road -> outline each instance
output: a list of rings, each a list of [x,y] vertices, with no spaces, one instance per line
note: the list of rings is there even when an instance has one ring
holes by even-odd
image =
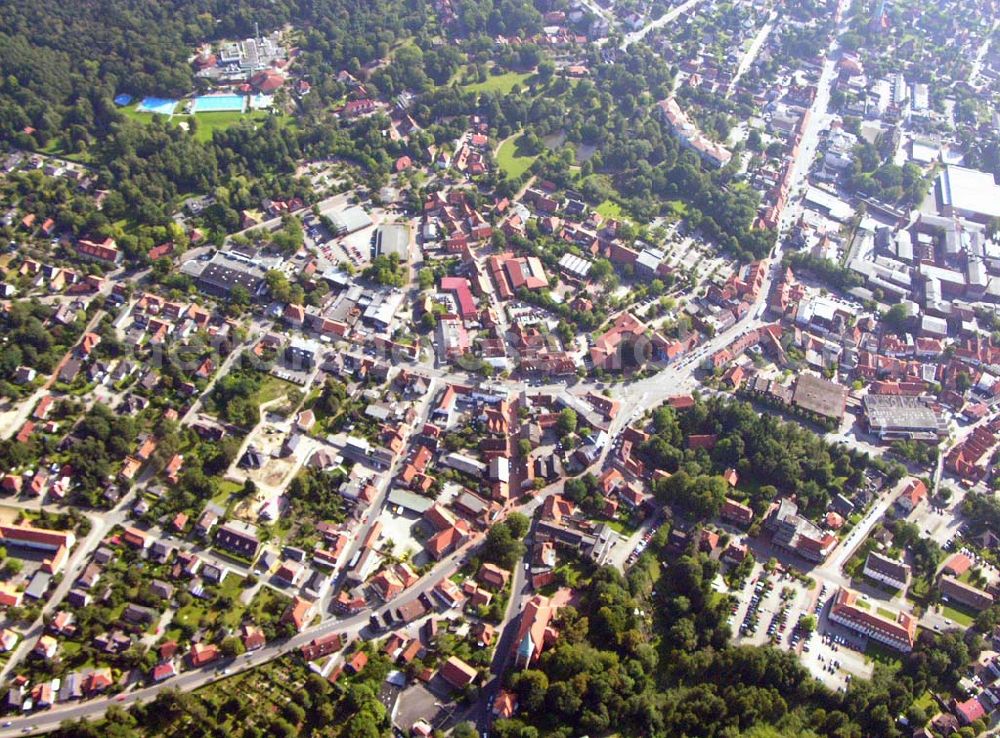
[[[767,37],[773,29],[775,22],[776,12],[772,11],[767,20],[755,36],[747,50],[740,60],[738,67],[728,87],[727,95],[732,95],[739,81],[749,68],[757,57]]]
[[[215,373],[203,391],[180,420],[181,425],[188,425],[195,421],[198,413],[203,405],[203,398],[207,397],[220,377],[226,375],[245,350],[253,346],[257,335],[255,331],[251,331],[251,335],[245,342],[234,348],[232,350]]]
[[[57,609],[74,584],[79,573],[90,556],[110,530],[126,520],[133,495],[129,494],[123,497],[113,509],[105,513],[87,513],[86,516],[91,524],[91,530],[82,541],[78,541],[66,564],[61,582],[57,586],[42,608],[39,617],[23,632],[21,640],[0,670],[0,682],[6,679],[15,665],[33,648],[37,640],[44,632],[44,617]],[[7,506],[16,506],[17,502],[6,502]]]
[[[844,565],[855,551],[867,538],[872,528],[885,514],[897,498],[900,492],[910,478],[906,477],[891,488],[884,489],[880,496],[864,517],[847,535],[837,548],[834,554],[818,569],[836,577],[840,577]]]
[[[404,457],[400,454],[395,459],[391,467],[383,472],[377,482],[378,495],[368,508],[363,519],[363,523],[352,539],[347,550],[341,559],[344,563],[330,591],[335,591],[340,587],[349,571],[348,565],[359,551],[363,541],[367,538],[385,504],[391,486],[391,482],[396,476],[400,466],[404,463]],[[430,403],[436,392],[434,380],[431,381],[411,426],[402,426],[404,433],[404,441],[408,444],[412,429],[422,427],[430,408]]]
[[[641,28],[633,32],[626,34],[619,48],[624,51],[633,43],[641,40],[652,31],[663,27],[702,2],[704,0],[686,0],[685,2],[667,12],[659,18],[649,22]]]
[[[516,636],[520,627],[520,615],[523,605],[531,593],[531,586],[527,576],[526,567],[532,555],[532,545],[529,540],[524,559],[518,562],[512,574],[511,583],[511,593],[503,619],[496,629],[498,635],[490,668],[490,679],[482,688],[478,699],[469,718],[475,721],[483,734],[487,735],[492,717],[491,711],[494,700],[502,685],[503,676],[507,669],[512,653]]]
[[[991,44],[993,32],[996,30],[1000,20],[994,20],[989,32],[985,34],[984,39],[978,50],[973,62],[968,79],[970,86],[974,86],[976,80],[982,68],[984,60]]]

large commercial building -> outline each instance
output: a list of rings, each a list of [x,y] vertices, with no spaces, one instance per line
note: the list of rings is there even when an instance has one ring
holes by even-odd
[[[372,225],[373,221],[366,211],[361,206],[351,206],[342,210],[328,214],[336,235],[340,236],[344,236],[361,230]]]
[[[934,442],[948,433],[944,420],[921,398],[909,396],[885,395],[874,395],[870,394],[865,397],[863,405],[867,424],[871,432],[878,435],[882,441],[900,439],[924,440]]]
[[[194,277],[199,289],[216,297],[228,298],[234,288],[238,286],[247,290],[252,299],[259,296],[265,287],[265,270],[248,257],[232,252],[218,252],[211,260],[204,264],[193,261],[184,265],[181,271]]]
[[[892,617],[882,613],[888,612],[883,608],[877,607],[858,593],[842,587],[837,593],[832,604],[829,617],[831,621],[904,653],[910,652],[913,648],[916,631],[916,620],[907,613],[898,612]]]
[[[992,174],[949,164],[939,176],[937,186],[942,215],[955,215],[979,222],[985,222],[992,218],[1000,217],[1000,186],[996,182]]]
[[[394,255],[402,262],[408,261],[409,253],[410,230],[406,224],[386,224],[378,227],[375,238],[375,245],[376,255],[388,257]]]
[[[810,374],[802,374],[797,379],[792,399],[793,404],[819,416],[839,421],[843,420],[848,393],[847,387]]]

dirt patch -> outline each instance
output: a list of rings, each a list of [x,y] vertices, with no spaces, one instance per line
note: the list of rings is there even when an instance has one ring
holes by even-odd
[[[0,524],[11,525],[15,523],[21,511],[19,509],[12,507],[0,505]]]

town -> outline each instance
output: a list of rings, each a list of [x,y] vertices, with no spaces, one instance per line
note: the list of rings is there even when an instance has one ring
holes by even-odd
[[[181,724],[224,735],[476,736],[615,735],[783,735],[977,736],[1000,725],[1000,94],[1000,13],[990,0],[740,0],[409,3],[379,0],[363,10],[335,0],[299,17],[280,2],[248,20],[191,14],[150,32],[147,65],[117,50],[90,97],[25,101],[37,85],[13,54],[0,94],[0,294],[0,734],[171,735]],[[62,28],[55,43],[78,48]],[[346,28],[329,28],[342,6]]]

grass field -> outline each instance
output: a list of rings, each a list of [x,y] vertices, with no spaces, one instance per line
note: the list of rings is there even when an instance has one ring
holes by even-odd
[[[518,179],[528,170],[536,158],[536,155],[528,155],[521,152],[517,142],[517,137],[512,137],[503,142],[497,152],[496,158],[502,172],[513,179]]]
[[[195,120],[195,138],[201,142],[211,141],[214,131],[223,130],[245,120],[260,122],[267,118],[270,113],[261,109],[246,113],[235,111],[203,112],[195,115],[175,114],[169,119],[173,125],[189,124],[191,120]],[[147,123],[157,114],[137,111],[135,103],[119,109],[122,114],[136,121]],[[284,122],[288,123],[287,116],[283,116]]]
[[[218,487],[218,493],[213,497],[212,501],[224,507],[228,505],[230,497],[243,489],[243,485],[227,479],[220,479]]]
[[[883,664],[892,668],[899,668],[902,664],[901,653],[889,647],[870,639],[867,644],[865,650],[865,655],[873,661]]]
[[[631,535],[636,529],[636,528],[632,526],[630,520],[624,520],[616,518],[617,519],[611,519],[606,521],[608,525],[620,535],[627,537]]]
[[[296,385],[269,374],[262,380],[260,388],[257,394],[257,401],[262,404],[287,395],[289,391],[296,389]]]
[[[671,200],[667,203],[675,218],[679,219],[684,218],[687,214],[687,205],[683,201],[677,200]]]
[[[222,112],[213,112],[199,113],[193,116],[174,116],[171,121],[179,125],[183,122],[190,124],[191,119],[196,121],[195,138],[202,142],[209,142],[215,130],[223,130],[246,119],[261,120],[266,117],[267,113],[261,111],[257,111],[247,114],[236,111],[224,111]]]
[[[501,94],[509,94],[515,85],[519,85],[523,86],[530,77],[530,73],[507,72],[499,75],[490,75],[486,81],[473,83],[465,85],[464,88],[468,91],[479,93],[482,92],[495,92]]]
[[[956,607],[950,604],[942,604],[942,612],[943,616],[952,620],[958,625],[966,627],[971,626],[975,620],[975,614],[963,608]]]
[[[606,219],[620,220],[623,216],[623,210],[619,204],[611,200],[604,200],[595,208],[596,212]]]
[[[915,705],[920,707],[930,714],[933,714],[937,704],[931,692],[926,690],[914,703]]]

